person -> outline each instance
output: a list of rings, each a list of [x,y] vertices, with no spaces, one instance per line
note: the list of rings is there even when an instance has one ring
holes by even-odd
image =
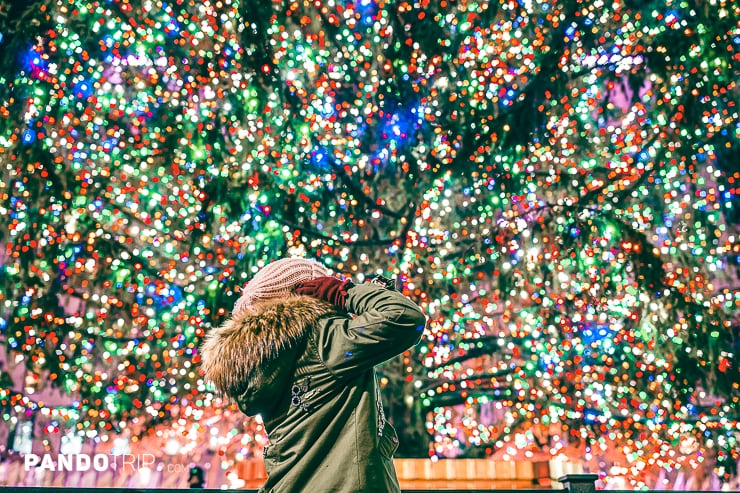
[[[190,489],[204,489],[204,470],[199,466],[192,466],[189,471],[188,485]]]
[[[234,399],[241,411],[250,416],[261,414],[270,441],[264,452],[264,462],[268,477],[260,492],[400,492],[392,457],[399,444],[396,433],[384,414],[374,367],[418,343],[426,324],[425,317],[417,305],[383,282],[354,283],[334,277],[323,265],[308,259],[284,258],[262,268],[244,288],[228,321],[208,334],[202,346],[202,372],[217,390]]]

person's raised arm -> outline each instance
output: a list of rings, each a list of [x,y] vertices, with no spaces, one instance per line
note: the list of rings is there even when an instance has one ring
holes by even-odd
[[[418,306],[400,293],[375,284],[354,285],[350,282],[329,277],[308,281],[296,289],[296,293],[317,297],[334,304],[349,313],[356,315],[354,318],[336,317],[329,320],[327,325],[318,332],[316,342],[319,356],[330,370],[338,374],[344,374],[357,370],[371,368],[399,354],[420,341],[427,320]]]

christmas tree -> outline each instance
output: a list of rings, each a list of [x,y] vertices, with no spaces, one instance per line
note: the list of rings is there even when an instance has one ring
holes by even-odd
[[[31,374],[78,397],[69,419],[88,437],[117,433],[134,423],[167,422],[212,406],[215,396],[198,374],[198,344],[207,331],[227,318],[240,287],[264,264],[286,255],[306,256],[358,281],[377,273],[396,278],[398,288],[421,305],[429,317],[428,332],[420,346],[380,368],[387,410],[401,435],[401,454],[436,458],[540,451],[554,457],[565,444],[582,444],[588,459],[610,449],[624,454],[637,481],[645,468],[672,470],[697,456],[713,458],[716,472],[725,480],[736,473],[740,369],[738,365],[738,212],[740,8],[729,1],[374,1],[315,0],[311,2],[108,0],[37,0],[0,3],[0,201],[2,335],[11,353],[22,356]],[[19,387],[0,390],[6,421],[13,405],[30,405]]]

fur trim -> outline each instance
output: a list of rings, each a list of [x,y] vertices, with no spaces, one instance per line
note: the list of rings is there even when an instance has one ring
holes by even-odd
[[[213,382],[218,391],[233,397],[243,392],[254,375],[259,373],[262,366],[278,357],[283,351],[296,345],[303,337],[308,329],[321,317],[336,310],[332,305],[309,296],[289,296],[289,297],[262,302],[255,306],[256,313],[243,313],[228,321],[208,333],[200,349],[202,360],[201,368],[206,380]]]

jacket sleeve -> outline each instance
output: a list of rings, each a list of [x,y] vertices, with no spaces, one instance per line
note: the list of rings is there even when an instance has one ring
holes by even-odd
[[[419,342],[426,324],[426,319],[418,306],[400,293],[377,285],[368,283],[355,286],[349,289],[345,308],[348,313],[356,314],[356,318],[342,317],[331,318],[318,332],[316,342],[319,356],[328,369],[337,375],[345,375],[357,370],[369,369],[399,354]]]

